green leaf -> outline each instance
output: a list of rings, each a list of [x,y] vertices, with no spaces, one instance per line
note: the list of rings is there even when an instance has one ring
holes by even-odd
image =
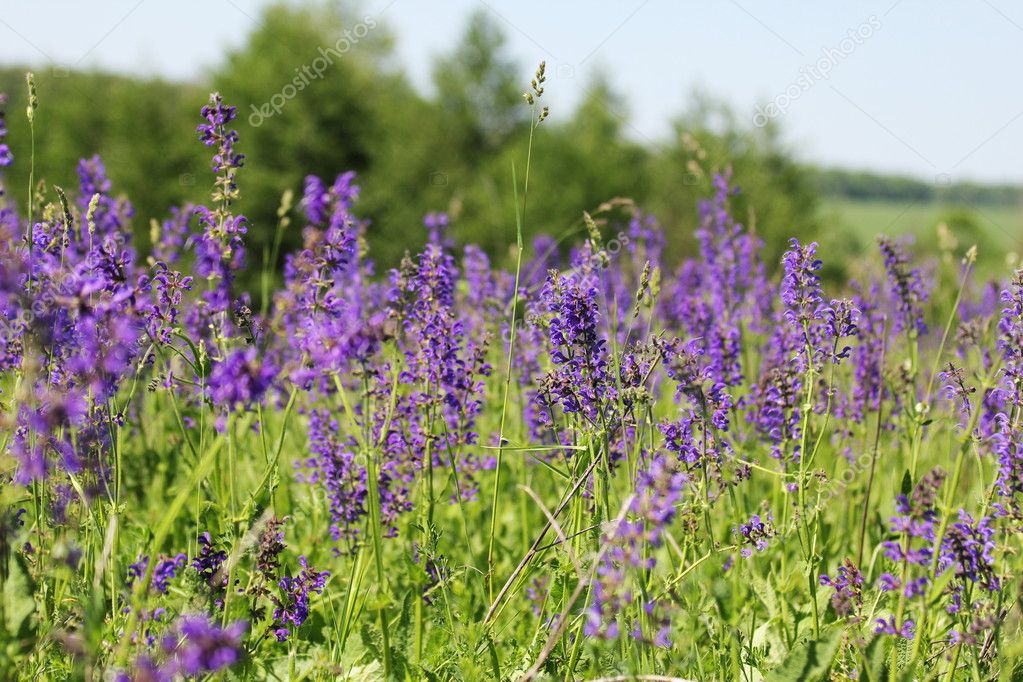
[[[913,486],[912,479],[911,475],[908,469],[904,471],[901,483],[900,490],[901,494],[908,496],[912,491]]]
[[[794,647],[789,653],[781,665],[771,671],[765,678],[766,682],[811,682],[825,679],[830,669],[842,640],[843,630],[836,626],[821,634],[820,639],[804,642]]]
[[[891,639],[883,636],[876,636],[867,647],[865,653],[865,657],[867,664],[865,672],[865,682],[880,682],[887,679],[887,657],[888,648],[886,645]]]
[[[35,587],[22,557],[13,553],[9,558],[9,574],[4,584],[3,594],[5,619],[4,628],[12,639],[20,640],[26,651],[31,648],[32,640],[31,634],[33,629],[31,616],[35,612],[36,606],[33,596],[35,591]]]
[[[773,618],[781,616],[781,610],[778,598],[773,587],[769,581],[758,575],[751,575],[750,578],[754,593],[757,595],[768,611],[769,617]]]
[[[359,633],[363,645],[368,652],[372,660],[383,661],[383,656],[381,646],[382,639],[380,633],[374,629],[368,620],[364,620],[360,625]]]

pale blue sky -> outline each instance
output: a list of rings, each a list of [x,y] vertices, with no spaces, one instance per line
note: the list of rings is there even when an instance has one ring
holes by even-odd
[[[1023,3],[1006,0],[916,0],[780,2],[749,0],[503,0],[365,0],[364,11],[396,33],[399,56],[418,86],[428,88],[431,57],[449,49],[461,33],[467,13],[478,6],[493,14],[509,35],[511,51],[521,62],[525,79],[539,59],[546,59],[551,77],[547,91],[553,114],[572,107],[595,70],[604,69],[629,102],[631,132],[637,139],[662,140],[669,134],[668,119],[682,109],[695,86],[729,101],[743,116],[753,118],[755,104],[775,101],[784,112],[774,110],[788,141],[801,158],[830,165],[908,172],[921,177],[1023,182],[1023,91],[1015,78],[1023,59]],[[101,3],[72,0],[0,0],[0,63],[78,65],[182,79],[200,76],[218,61],[225,46],[239,44],[253,25],[262,0],[105,0]],[[787,91],[792,95],[787,103],[776,99]],[[826,79],[816,69],[831,69]]]

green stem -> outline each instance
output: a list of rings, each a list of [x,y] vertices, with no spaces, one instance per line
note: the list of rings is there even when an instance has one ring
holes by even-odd
[[[499,431],[499,437],[491,509],[491,518],[487,557],[487,578],[488,598],[493,602],[494,551],[497,528],[497,521],[503,459],[508,400],[510,393],[517,325],[517,307],[523,248],[523,224],[526,208],[533,139],[535,124],[531,123],[530,127],[521,211],[518,207],[518,189],[513,166],[513,191],[516,210],[516,240],[517,248],[514,290],[512,296],[509,330],[509,339]]]
[[[334,383],[348,419],[352,426],[351,431],[356,434],[365,461],[367,484],[370,533],[373,545],[375,566],[379,588],[386,597],[388,581],[383,562],[383,548],[381,531],[379,481],[377,454],[377,448],[370,449],[359,427],[343,386],[338,375],[333,374]],[[378,614],[381,629],[384,660],[384,676],[389,680],[392,667],[392,662],[386,614],[386,604],[381,604]],[[395,374],[395,385],[397,381],[397,374]]]

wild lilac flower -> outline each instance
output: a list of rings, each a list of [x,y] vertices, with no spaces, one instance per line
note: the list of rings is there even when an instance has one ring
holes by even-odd
[[[964,297],[960,303],[960,318],[966,322],[972,322],[996,316],[1001,309],[1001,297],[1003,290],[1003,285],[999,280],[992,278],[980,283],[980,293],[975,297]]]
[[[998,324],[998,347],[1002,353],[1004,365],[1005,387],[1009,404],[1023,409],[1023,270],[1018,270],[1013,276],[1009,286],[1001,292],[1002,309]]]
[[[8,133],[5,118],[5,106],[7,102],[7,96],[0,92],[0,168],[9,167],[13,162],[13,156],[8,145],[4,141]],[[1,186],[0,188],[0,197],[3,194]]]
[[[329,189],[316,177],[308,176],[302,205],[311,223],[303,230],[304,248],[285,257],[285,288],[275,296],[275,317],[272,324],[286,333],[290,346],[282,350],[282,361],[291,380],[305,388],[315,387],[322,393],[333,393],[333,376],[359,366],[361,372],[387,336],[386,283],[371,282],[372,264],[361,258],[360,245],[365,224],[353,215],[353,205],[360,189],[354,183],[354,173],[340,174]]]
[[[616,390],[608,374],[606,343],[598,327],[599,315],[596,299],[597,291],[594,281],[585,273],[561,274],[551,271],[541,294],[541,300],[550,316],[548,325],[549,341],[552,347],[551,359],[555,367],[541,382],[541,393],[546,403],[559,405],[566,414],[579,414],[595,424],[602,418],[606,406],[615,400]]]
[[[326,221],[329,199],[327,190],[320,177],[313,175],[308,175],[305,179],[302,199],[300,204],[310,224],[315,225],[321,225]]]
[[[1012,514],[1018,516],[1020,511],[1018,497],[1023,494],[1023,440],[1020,436],[1020,429],[1007,415],[1001,414],[996,420],[997,426],[993,439],[993,451],[998,460],[998,473],[996,481],[997,489],[1000,496],[1007,499],[1008,509],[999,503],[1002,515]]]
[[[189,311],[188,324],[193,340],[202,339],[209,341],[232,336],[230,315],[240,302],[231,291],[236,272],[244,265],[245,254],[243,238],[247,231],[245,216],[232,215],[230,208],[238,193],[235,177],[244,157],[233,149],[239,138],[237,131],[228,127],[236,114],[235,108],[224,104],[219,93],[212,93],[208,104],[200,110],[205,122],[197,127],[199,138],[205,146],[217,148],[211,165],[216,175],[215,186],[211,196],[215,208],[197,206],[193,213],[198,217],[201,233],[189,241],[195,252],[195,269],[198,276],[208,280],[201,301]]]
[[[711,322],[712,312],[710,305],[699,294],[703,291],[706,275],[701,263],[696,260],[688,259],[680,266],[671,281],[667,284],[665,294],[660,297],[658,303],[658,314],[668,328],[675,330],[680,334],[687,334],[695,336],[702,336],[700,330],[708,328]]]
[[[242,638],[248,626],[244,621],[237,621],[222,629],[213,623],[205,616],[182,616],[177,625],[178,639],[169,636],[164,639],[164,649],[173,655],[173,671],[188,676],[195,676],[205,673],[211,673],[231,666],[240,661],[243,655]]]
[[[901,626],[896,626],[894,615],[887,618],[877,618],[874,633],[896,636],[909,640],[913,639],[914,635],[915,625],[914,621],[910,619],[904,619]]]
[[[896,308],[894,332],[906,330],[913,335],[924,335],[928,331],[923,319],[922,305],[927,301],[929,293],[925,285],[920,270],[911,267],[908,258],[898,244],[884,236],[877,238]]]
[[[447,214],[442,212],[437,213],[432,212],[423,217],[423,225],[427,228],[429,235],[429,242],[432,243],[447,246],[445,239],[445,233],[449,223],[449,219]]]
[[[129,564],[126,579],[126,584],[130,587],[134,585],[135,581],[140,579],[144,576],[149,563],[149,556],[139,556],[138,561]]]
[[[675,399],[685,396],[697,401],[702,393],[702,385],[711,377],[711,373],[706,367],[704,347],[697,338],[684,342],[677,339],[654,341],[660,351],[667,375],[676,382]]]
[[[200,124],[196,129],[200,140],[206,147],[217,147],[212,164],[213,172],[218,173],[225,169],[229,171],[240,167],[245,156],[234,152],[234,146],[238,139],[238,132],[227,127],[236,118],[236,107],[225,105],[220,94],[215,92],[210,95],[209,103],[201,108],[201,115],[206,119],[206,123]]]
[[[759,259],[759,252],[762,245],[756,237],[746,232],[742,225],[733,220],[728,203],[729,198],[739,193],[739,188],[730,186],[730,173],[715,175],[713,182],[715,193],[711,200],[700,201],[699,209],[701,226],[696,233],[707,276],[707,285],[716,314],[721,317],[732,317],[738,312],[746,294],[755,288],[757,279],[763,276],[763,267]]]
[[[918,483],[910,498],[901,494],[896,497],[896,511],[899,513],[891,518],[889,524],[891,532],[905,536],[906,540],[898,540],[884,541],[885,555],[891,561],[897,563],[904,561],[919,565],[928,565],[933,555],[932,547],[938,515],[933,506],[935,495],[944,478],[944,473],[936,469],[931,472]],[[922,544],[911,542],[914,540],[922,541]]]
[[[108,444],[106,439],[87,428],[74,429],[84,424],[92,425],[100,413],[90,409],[85,392],[78,388],[68,388],[62,391],[55,387],[46,387],[19,405],[11,447],[11,451],[19,465],[13,481],[20,485],[27,485],[33,481],[45,479],[56,461],[62,470],[81,474],[86,463],[98,465],[91,472],[101,481],[105,473],[101,462],[95,457],[85,457],[93,447],[98,451]],[[77,431],[76,443],[71,440],[71,431]]]
[[[152,257],[155,261],[167,264],[172,264],[177,262],[185,248],[190,229],[190,222],[195,213],[195,207],[189,203],[179,207],[170,208],[171,217],[162,222],[159,230],[155,230],[151,237],[153,244]]]
[[[672,645],[671,632],[671,617],[675,607],[669,600],[651,599],[643,603],[642,607],[653,628],[653,633],[645,634],[639,622],[634,626],[630,634],[636,640],[651,646],[661,648],[667,648]]]
[[[158,261],[153,266],[153,276],[140,278],[138,286],[139,293],[151,293],[151,303],[140,305],[140,311],[143,313],[146,331],[152,339],[166,345],[171,343],[173,333],[177,330],[185,293],[192,290],[193,278],[176,271],[170,271],[165,263]]]
[[[113,679],[117,682],[170,682],[173,678],[173,673],[165,670],[152,659],[149,655],[142,654],[133,662],[130,670],[117,672]]]
[[[833,299],[823,312],[823,351],[826,360],[836,364],[849,357],[852,350],[851,346],[841,344],[843,339],[859,336],[859,325],[860,311],[850,299]],[[828,343],[833,344],[829,348]]]
[[[883,592],[890,592],[902,589],[901,588],[901,580],[890,573],[886,572],[879,576],[877,587]]]
[[[154,568],[151,580],[151,587],[161,594],[166,594],[171,580],[176,577],[187,561],[187,557],[183,552],[173,557],[161,557]],[[149,564],[149,556],[140,556],[137,561],[129,565],[126,583],[130,588],[136,581],[143,578]]]
[[[493,271],[487,254],[477,246],[467,244],[463,253],[462,268],[466,288],[464,304],[466,312],[466,332],[471,336],[484,333],[488,321],[499,318],[503,301],[499,291],[498,274]]]
[[[930,578],[927,576],[922,576],[915,579],[907,580],[903,587],[903,595],[907,598],[921,597],[926,594],[926,590],[930,582]]]
[[[178,572],[183,568],[187,560],[187,556],[183,553],[179,553],[176,557],[163,559],[159,561],[154,569],[152,580],[153,587],[161,593],[166,594],[169,581],[177,576]]]
[[[842,339],[856,335],[859,312],[851,301],[837,298],[825,306],[818,272],[823,264],[816,256],[817,243],[802,245],[794,238],[790,242],[791,248],[783,257],[784,272],[780,287],[780,294],[784,307],[784,318],[797,332],[802,341],[799,351],[803,357],[803,361],[815,367],[823,361],[837,363],[850,355],[850,347],[840,345]],[[808,351],[812,356],[805,357]]]
[[[635,494],[629,509],[631,517],[641,520],[645,527],[643,540],[653,547],[660,547],[663,533],[669,528],[676,515],[676,505],[680,502],[684,486],[689,477],[663,455],[657,455],[652,458],[648,466],[637,474]],[[629,526],[622,525],[624,529],[629,530]],[[639,557],[634,557],[634,566]]]
[[[533,378],[542,376],[544,371],[542,360],[547,354],[545,330],[539,325],[532,323],[539,319],[539,315],[534,314],[535,302],[529,301],[526,318],[532,322],[516,329],[515,344],[511,349],[513,356],[513,368],[514,376],[524,397],[522,409],[522,419],[530,435],[530,442],[549,444],[560,442],[550,427],[554,418],[551,411],[554,408],[541,397],[539,388]],[[506,353],[511,341],[510,328],[507,322],[502,322],[501,336],[505,343],[503,348]],[[520,295],[526,298],[525,290],[521,290]]]
[[[852,283],[855,294],[853,305],[859,312],[857,327],[858,344],[853,354],[854,370],[854,383],[851,396],[846,400],[840,400],[838,406],[840,414],[854,421],[861,421],[869,411],[877,411],[886,393],[883,364],[885,349],[887,326],[887,319],[877,304],[881,294],[877,285],[872,285],[868,292],[864,292],[858,284]]]
[[[94,194],[106,195],[111,189],[111,181],[107,178],[105,166],[97,154],[89,159],[81,159],[76,169],[79,179],[80,196],[79,200],[83,202],[83,208],[87,207]]]
[[[242,216],[218,216],[216,211],[212,211],[204,206],[199,206],[194,210],[203,233],[193,241],[195,256],[195,273],[211,283],[203,292],[203,302],[205,315],[224,314],[230,310],[233,297],[231,287],[237,272],[244,266],[245,252],[243,237],[247,233],[246,218]],[[209,333],[204,329],[197,329],[205,334]]]
[[[30,329],[25,313],[26,306],[31,307],[24,299],[24,280],[28,270],[27,249],[17,243],[16,226],[4,220],[6,208],[0,208],[0,279],[0,372],[6,372],[21,366],[23,357],[25,336]]]
[[[472,473],[491,464],[492,459],[475,456],[466,446],[474,446],[479,438],[474,426],[482,404],[483,378],[489,376],[491,369],[485,358],[490,335],[470,339],[465,333],[466,320],[456,308],[455,289],[458,274],[452,257],[439,243],[428,243],[417,259],[405,258],[400,269],[391,272],[390,313],[404,329],[401,339],[404,348],[405,366],[398,380],[414,389],[399,398],[394,421],[405,425],[387,436],[387,451],[397,456],[390,472],[383,466],[380,472],[392,478],[408,473],[409,467],[396,464],[403,460],[415,470],[427,466],[426,453],[430,453],[433,466],[451,467],[459,472],[455,498],[471,499],[478,490]],[[443,420],[431,419],[430,414]]]
[[[309,415],[309,448],[312,455],[303,464],[308,470],[302,479],[324,488],[328,501],[331,520],[329,530],[334,541],[345,541],[351,548],[360,534],[360,520],[366,512],[365,505],[367,494],[365,467],[357,464],[354,450],[340,435],[340,425],[324,410],[310,410]]]
[[[802,373],[797,363],[783,360],[782,355],[795,356],[799,352],[794,345],[795,336],[780,329],[773,342],[777,352],[757,383],[753,385],[749,396],[744,399],[742,406],[747,408],[747,418],[760,436],[770,447],[771,456],[781,462],[785,462],[786,446],[792,445],[792,461],[798,462],[801,455],[799,444],[803,396]],[[784,352],[785,348],[792,348],[789,353]]]
[[[329,571],[318,572],[310,568],[305,557],[301,556],[297,559],[302,569],[296,576],[285,576],[279,580],[280,596],[274,596],[275,609],[273,614],[275,621],[275,635],[279,641],[285,641],[292,632],[289,627],[299,627],[305,622],[309,612],[309,592],[321,594],[330,575]]]
[[[850,559],[846,559],[843,565],[839,566],[836,577],[832,578],[825,574],[819,577],[820,584],[832,587],[835,591],[831,598],[831,602],[837,614],[842,618],[858,612],[862,606],[862,588],[864,581],[863,575]]]
[[[741,524],[737,527],[733,528],[732,532],[736,535],[740,545],[749,545],[742,548],[739,552],[745,557],[750,557],[754,549],[759,552],[766,550],[770,539],[778,533],[773,524],[773,517],[769,512],[763,520],[759,514],[753,514],[747,522]]]
[[[822,261],[816,257],[817,244],[813,242],[804,246],[794,237],[790,241],[791,249],[785,253],[783,259],[784,272],[780,288],[780,295],[785,308],[785,318],[798,328],[809,325],[822,317],[823,301],[820,278],[816,273],[822,268]]]
[[[700,445],[700,440],[694,433],[694,423],[698,429],[699,418],[691,412],[674,421],[663,423],[658,426],[664,438],[664,448],[676,454],[680,462],[689,467],[694,467],[702,462],[703,456]]]
[[[1000,588],[1000,581],[994,571],[994,559],[992,553],[997,546],[993,539],[996,531],[991,526],[991,517],[983,517],[978,521],[960,508],[958,515],[959,520],[948,527],[942,541],[938,563],[941,570],[952,568],[957,578],[978,584],[985,590],[997,592]]]
[[[326,188],[321,180],[314,176],[308,176],[306,180],[305,193],[302,202],[311,226],[322,230],[322,240],[316,249],[317,263],[327,273],[339,272],[356,257],[358,246],[358,222],[351,213],[352,206],[358,197],[360,189],[358,185],[354,184],[355,172],[349,171],[337,176],[330,188]]]
[[[659,353],[668,376],[676,381],[675,398],[679,401],[686,399],[682,406],[682,414],[677,420],[660,424],[659,428],[664,436],[666,449],[677,454],[679,458],[687,467],[716,465],[729,446],[721,434],[729,430],[729,419],[733,404],[725,384],[721,382],[709,383],[713,381],[713,371],[704,366],[702,345],[697,339],[687,342],[659,340],[654,344]]]
[[[882,542],[885,557],[899,567],[897,573],[905,576],[905,580],[888,573],[882,574],[879,584],[882,591],[889,593],[900,591],[900,598],[914,599],[924,597],[930,584],[929,568],[934,554],[935,537],[938,515],[934,506],[938,491],[945,477],[944,472],[937,468],[928,472],[916,485],[910,495],[901,494],[896,497],[896,515],[889,520],[890,531],[896,535],[896,539]],[[909,639],[913,636],[914,622],[906,618],[900,625],[893,617],[877,620],[876,633],[894,635]]]
[[[949,640],[952,645],[961,644],[971,648],[983,645],[988,642],[990,631],[1002,620],[996,616],[997,612],[989,605],[978,603],[971,614],[967,616],[965,628],[954,628],[949,631]]]
[[[99,156],[95,155],[88,159],[81,159],[76,169],[79,177],[79,194],[77,202],[81,217],[79,228],[78,251],[84,254],[91,244],[101,243],[107,238],[122,233],[127,229],[130,218],[134,215],[134,210],[130,203],[125,200],[114,199],[110,195],[112,184],[107,176],[106,169]],[[93,199],[98,194],[93,212],[92,222],[95,234],[91,234],[87,218]]]
[[[630,217],[627,231],[628,241],[626,245],[627,251],[634,256],[633,265],[641,265],[645,260],[656,264],[660,262],[665,240],[664,233],[654,215],[637,209],[633,211]]]
[[[677,316],[689,322],[684,328],[686,334],[705,339],[710,371],[716,380],[730,386],[737,386],[744,379],[740,355],[741,319],[748,314],[754,326],[759,327],[766,317],[769,302],[763,264],[759,256],[762,245],[759,239],[745,231],[742,225],[733,220],[728,203],[730,197],[738,194],[738,189],[730,186],[730,176],[726,174],[714,177],[715,193],[712,199],[700,203],[701,226],[697,233],[702,261],[692,266],[683,266],[676,288],[679,310]]]
[[[588,637],[594,637],[613,641],[618,638],[620,631],[618,620],[620,614],[624,613],[633,600],[633,592],[626,588],[626,573],[623,566],[616,563],[606,556],[598,565],[592,591],[591,604],[587,611],[587,618],[583,633]]]
[[[214,405],[229,410],[244,409],[260,402],[277,373],[277,369],[265,358],[259,359],[256,347],[250,346],[231,351],[224,358],[213,363],[208,379],[209,398]]]
[[[90,393],[94,403],[102,404],[112,397],[140,349],[138,339],[141,330],[136,314],[136,303],[134,254],[127,234],[119,232],[105,235],[80,251],[69,247],[78,243],[60,221],[37,223],[35,257],[24,286],[33,288],[31,324],[24,328],[23,345],[30,347],[45,373],[49,386],[60,390]]]
[[[741,331],[736,323],[719,320],[708,329],[707,340],[707,355],[709,359],[708,366],[715,380],[729,386],[737,386],[742,382],[743,378],[741,363]]]
[[[1002,515],[1021,516],[1018,496],[1023,493],[1023,436],[1018,419],[1010,418],[1011,412],[1023,409],[1023,270],[1018,270],[1013,276],[1008,287],[1001,292],[1002,309],[998,324],[998,348],[1001,352],[1003,365],[1003,379],[997,391],[997,401],[1004,404],[995,413],[987,430],[990,434],[992,451],[998,460],[997,490],[1000,496],[1007,499],[1005,504],[999,503],[996,507]]]
[[[194,557],[191,565],[197,573],[200,581],[209,590],[215,604],[222,608],[224,591],[227,587],[228,578],[222,566],[227,561],[227,553],[217,548],[209,532],[203,532],[198,537],[199,553]]]

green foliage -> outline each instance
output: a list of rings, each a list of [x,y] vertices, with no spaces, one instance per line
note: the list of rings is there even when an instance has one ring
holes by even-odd
[[[36,114],[36,177],[44,176],[48,183],[69,189],[79,187],[75,168],[79,159],[99,154],[106,165],[115,193],[130,195],[136,212],[135,224],[138,236],[148,238],[148,218],[165,216],[168,207],[202,197],[207,191],[203,149],[190,133],[195,127],[198,109],[205,98],[204,86],[131,78],[95,72],[71,72],[49,69],[35,73],[39,104]],[[6,121],[10,130],[8,140],[14,150],[14,164],[4,172],[8,192],[24,198],[28,182],[30,160],[28,123],[24,114],[27,103],[24,66],[0,69],[0,90],[9,96]]]
[[[258,265],[273,240],[281,194],[288,189],[300,196],[306,174],[330,178],[350,168],[359,173],[361,213],[371,221],[368,238],[380,267],[391,267],[426,240],[420,221],[427,210],[446,210],[453,218],[452,237],[479,244],[501,262],[514,238],[509,172],[529,132],[518,84],[528,70],[509,57],[501,27],[483,10],[469,17],[462,39],[434,63],[432,93],[418,93],[394,61],[394,41],[383,20],[359,13],[351,3],[319,2],[296,5],[281,3],[266,7],[251,35],[199,84],[180,84],[95,73],[48,71],[38,73],[37,169],[49,182],[73,189],[78,184],[73,170],[78,159],[97,153],[104,159],[116,193],[130,195],[136,208],[135,231],[145,245],[151,219],[164,219],[170,206],[203,199],[214,178],[192,133],[207,89],[219,90],[238,109],[239,149],[247,159],[237,179],[244,189],[236,211],[248,217],[250,262]],[[677,261],[690,249],[698,197],[706,195],[712,173],[733,167],[745,192],[738,205],[750,224],[799,225],[811,235],[818,228],[810,176],[778,142],[777,133],[745,129],[722,105],[697,94],[690,110],[677,119],[671,138],[662,144],[636,139],[625,104],[604,75],[595,76],[575,112],[557,111],[536,136],[546,152],[532,167],[533,204],[523,230],[527,242],[536,234],[568,235],[580,229],[579,214],[615,197],[628,197],[680,228],[669,235],[669,257]],[[12,188],[28,185],[27,124],[24,117],[24,68],[0,71],[0,90],[11,95],[8,120],[17,160],[7,177]],[[298,231],[284,231],[281,254],[302,244]],[[242,282],[254,291],[255,273]]]
[[[781,665],[771,671],[765,678],[765,682],[814,682],[826,679],[843,638],[844,630],[840,627],[833,627],[822,633],[820,638],[810,640],[797,645],[791,650]]]

